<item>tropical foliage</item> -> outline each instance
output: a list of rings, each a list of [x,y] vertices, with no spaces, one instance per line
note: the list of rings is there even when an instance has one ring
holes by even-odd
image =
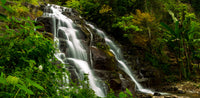
[[[200,68],[200,22],[199,18],[200,13],[199,2],[198,0],[46,0],[46,3],[56,3],[68,7],[75,8],[85,19],[94,23],[99,27],[103,29],[108,33],[113,36],[122,44],[128,46],[130,52],[137,56],[141,56],[144,65],[151,65],[167,77],[163,80],[171,81],[188,79],[192,80],[199,76]],[[91,89],[90,90],[87,83],[84,88],[80,88],[76,83],[70,82],[70,85],[65,84],[70,88],[64,91],[60,87],[63,81],[63,77],[69,73],[62,68],[57,68],[57,66],[64,66],[51,64],[57,61],[53,54],[55,52],[53,40],[49,37],[45,36],[46,32],[39,32],[35,29],[43,28],[35,25],[34,19],[42,15],[42,11],[40,10],[36,12],[32,9],[23,5],[26,3],[37,6],[45,2],[41,0],[9,0],[9,2],[2,0],[0,2],[0,70],[1,73],[0,78],[0,97],[10,98],[11,97],[66,97],[64,98],[73,97],[77,97],[81,96],[86,97],[97,97]],[[119,93],[118,97],[123,98],[133,96],[127,88],[126,91]],[[108,98],[116,98],[115,93],[111,89]],[[102,49],[109,49],[108,47],[104,47],[101,43],[97,43],[97,46]],[[134,50],[143,51],[138,53]]]

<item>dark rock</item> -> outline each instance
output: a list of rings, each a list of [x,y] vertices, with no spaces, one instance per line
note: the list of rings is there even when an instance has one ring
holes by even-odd
[[[43,11],[44,11],[44,9],[46,5],[44,4],[45,5],[40,5],[39,9]]]
[[[141,70],[141,74],[143,75],[143,78],[147,78],[148,80],[149,81],[145,81],[144,80],[143,85],[146,85],[148,87],[156,86],[162,83],[161,79],[162,81],[161,77],[162,79],[162,75],[160,71],[159,73],[159,70],[149,65],[144,67],[140,69],[137,70]]]
[[[71,19],[73,19],[71,20],[75,22],[73,23],[80,24],[82,23],[82,20],[79,16],[79,14],[75,9],[67,8],[68,9],[64,9],[66,10],[62,12],[62,14],[70,18]]]
[[[118,75],[118,73],[113,71],[99,70],[94,70],[94,71],[99,78],[100,76],[102,80],[113,79],[119,78]]]
[[[110,88],[112,88],[114,90],[120,90],[121,88],[121,80],[119,79],[112,79],[108,82],[110,83]]]
[[[72,67],[69,69],[68,69],[70,73],[70,77],[72,82],[74,83],[78,82],[78,78],[79,80],[76,69]]]
[[[152,98],[155,97],[149,94],[138,93],[136,94],[137,98]]]
[[[161,94],[157,92],[156,93],[155,91],[154,96],[161,96]]]
[[[60,45],[59,47],[61,51],[61,52],[66,53],[66,50],[68,46],[67,47],[67,43],[65,39],[59,39],[59,44],[60,42],[59,46]]]
[[[61,30],[60,28],[58,31],[58,38],[68,39],[67,38],[66,34],[65,36],[65,31]]]
[[[170,96],[164,96],[164,98],[173,98]]]
[[[53,19],[49,17],[39,17],[38,16],[36,25],[43,26],[44,26],[44,28],[36,29],[40,32],[44,32],[44,31],[48,32],[53,33],[53,27],[52,29],[53,23]]]
[[[186,92],[184,90],[180,89],[178,90],[178,94],[185,94]]]
[[[178,91],[178,88],[176,87],[170,87],[168,91]]]
[[[91,47],[93,58],[94,66],[93,64],[94,69],[104,70],[108,70],[110,71],[115,70],[116,66],[116,61],[114,55],[109,51],[104,51],[100,49],[93,47]]]

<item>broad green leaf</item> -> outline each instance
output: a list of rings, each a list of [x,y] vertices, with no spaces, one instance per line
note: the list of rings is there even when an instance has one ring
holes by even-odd
[[[5,73],[1,72],[1,76],[3,79],[4,74]],[[2,66],[2,68],[3,68],[3,67]]]
[[[123,34],[123,37],[128,37],[128,34]]]
[[[41,90],[44,90],[44,88],[35,82],[27,78],[26,79],[27,83],[28,82],[33,86]]]
[[[130,93],[129,89],[126,88],[126,92],[131,96],[133,96],[131,92]]]
[[[18,84],[19,80],[19,78],[18,77],[9,75],[6,79],[7,83],[14,85]]]
[[[126,98],[127,96],[124,92],[120,92],[119,94],[119,98]]]
[[[1,83],[5,85],[7,85],[6,79],[2,77],[0,77],[0,83]]]
[[[195,26],[196,25],[195,22],[191,22],[191,26],[189,32],[188,33],[194,32]]]
[[[6,1],[7,0],[1,0],[2,4],[5,5]]]
[[[26,84],[21,80],[19,80],[19,84],[23,84],[21,85],[26,86]]]
[[[0,98],[12,98],[15,94],[14,93],[10,93],[5,91],[0,91]]]
[[[172,30],[169,26],[162,22],[160,24],[166,29],[171,32],[167,34],[174,35],[175,36],[176,35],[174,31],[175,30]]]
[[[180,38],[180,32],[179,27],[179,23],[180,22],[176,21],[175,26],[175,34],[176,38]]]
[[[64,96],[64,98],[70,98],[70,96]]]
[[[9,7],[2,5],[3,8],[10,12],[12,12],[12,11]]]
[[[29,90],[26,86],[18,84],[16,86],[21,89],[25,91],[27,93],[31,95],[35,95],[34,94],[30,89]]]
[[[38,29],[43,28],[43,26],[37,26],[34,28]]]
[[[194,39],[194,42],[200,42],[200,39]]]
[[[14,46],[14,42],[10,42],[10,47],[13,47]]]

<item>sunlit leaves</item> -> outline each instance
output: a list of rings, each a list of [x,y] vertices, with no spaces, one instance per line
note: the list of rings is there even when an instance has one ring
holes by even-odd
[[[142,31],[138,26],[134,25],[135,24],[131,21],[134,17],[131,15],[127,16],[124,16],[119,19],[117,23],[112,26],[114,27],[118,27],[124,30],[125,31],[130,33],[130,31]]]
[[[67,6],[71,8],[75,8],[79,10],[80,10],[80,1],[78,0],[67,0],[66,2]]]
[[[37,89],[44,90],[44,88],[35,82],[27,78],[26,79],[26,80],[29,84],[30,82],[30,86],[31,85],[37,88]]]
[[[24,90],[25,92],[31,95],[34,95],[34,93],[29,89],[25,86],[20,84],[15,85],[20,89]]]
[[[7,83],[10,84],[14,85],[18,84],[19,78],[18,78],[14,76],[8,76],[6,79]]]
[[[130,91],[130,90],[126,88],[126,93],[131,96],[133,96],[133,95]]]
[[[139,26],[147,27],[148,26],[153,25],[155,24],[151,24],[155,21],[155,17],[146,12],[142,13],[141,11],[137,9],[136,12],[136,14],[132,16],[135,18],[132,19],[133,23]]]
[[[7,84],[6,79],[5,79],[2,77],[0,77],[0,83],[6,85]]]
[[[99,11],[100,14],[107,13],[113,9],[108,5],[106,5],[104,4]]]

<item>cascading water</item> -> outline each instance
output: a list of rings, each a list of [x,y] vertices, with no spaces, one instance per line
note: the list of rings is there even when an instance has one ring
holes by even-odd
[[[108,38],[104,32],[96,28],[92,25],[88,23],[86,24],[88,25],[97,32],[98,35],[105,39],[106,43],[110,48],[110,50],[115,56],[115,57],[119,64],[118,63],[120,69],[121,68],[132,80],[136,85],[139,91],[145,93],[154,94],[154,92],[148,89],[144,89],[141,84],[138,83],[134,77],[131,71],[125,63],[124,61],[125,61],[122,55],[120,48],[117,47],[115,43]]]
[[[69,11],[72,9],[68,8],[62,7],[55,5],[47,5],[44,11],[43,17],[49,17],[53,19],[53,28],[54,40],[56,43],[56,44],[58,51],[59,52],[55,53],[56,58],[63,63],[69,63],[75,65],[76,68],[78,73],[78,77],[82,80],[84,79],[84,74],[88,74],[89,83],[91,88],[95,91],[96,95],[101,97],[105,97],[105,93],[106,91],[103,83],[101,82],[99,82],[99,80],[91,69],[88,63],[89,62],[86,49],[84,47],[81,39],[78,38],[79,34],[79,31],[74,27],[75,25],[71,19],[66,16],[62,14],[62,12],[67,10]],[[61,43],[59,42],[64,42],[67,46],[67,47],[66,51],[62,52],[63,50],[59,47]],[[92,65],[92,61],[90,58],[90,62]]]

